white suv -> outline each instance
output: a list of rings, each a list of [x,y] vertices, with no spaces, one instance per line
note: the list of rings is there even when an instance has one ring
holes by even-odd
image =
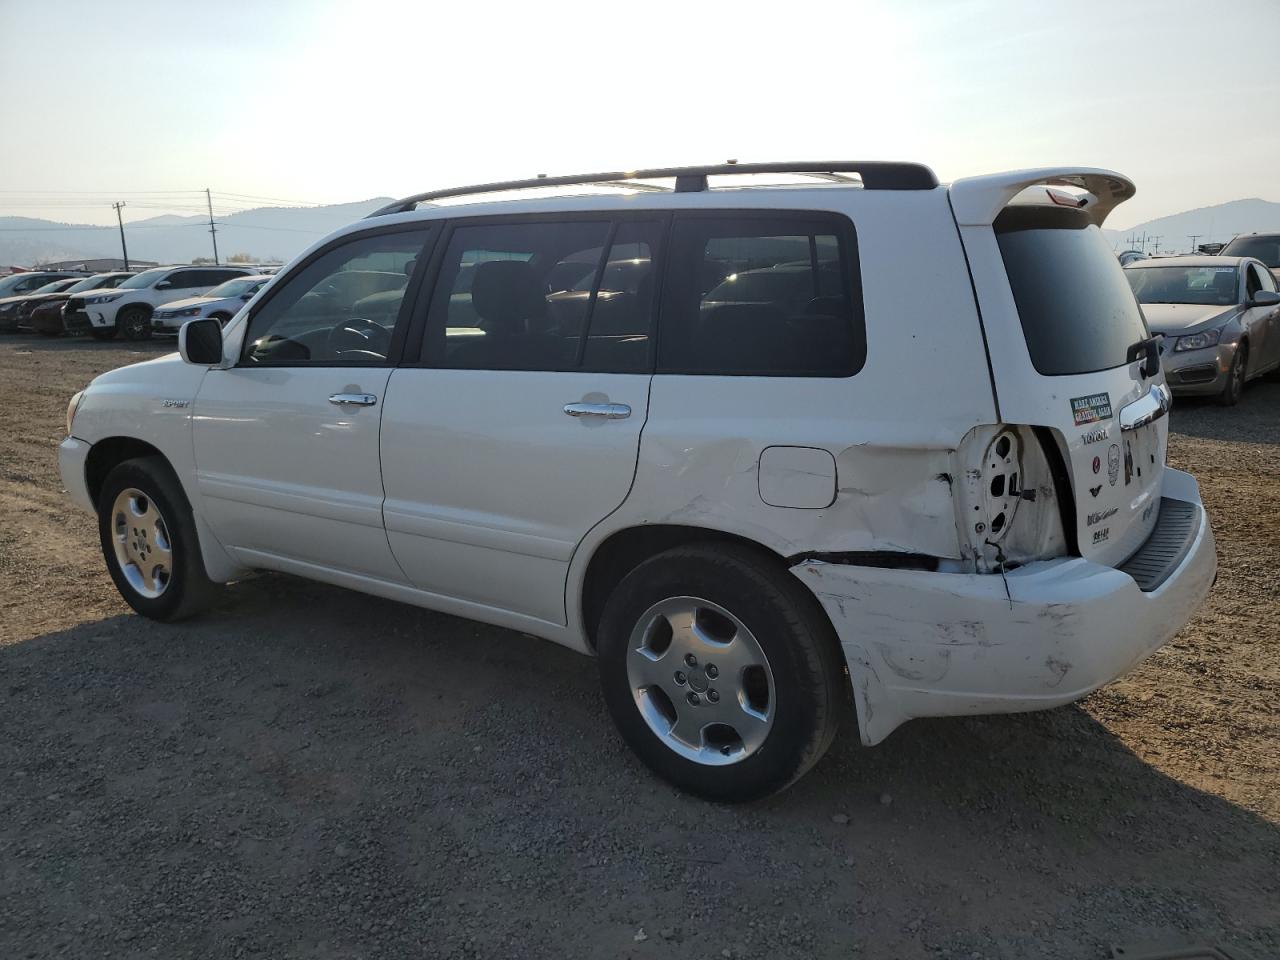
[[[118,331],[122,331],[126,339],[135,340],[150,337],[152,330],[152,315],[156,307],[176,301],[199,296],[230,279],[254,274],[254,270],[242,267],[224,267],[169,266],[150,269],[131,277],[114,290],[103,292],[95,291],[72,299],[64,312],[64,322],[69,333],[75,334],[87,332],[99,339],[113,339]]]
[[[74,501],[97,514],[106,566],[125,599],[140,613],[165,621],[191,613],[217,583],[272,569],[505,626],[597,655],[606,702],[625,740],[660,775],[703,797],[737,801],[783,789],[815,763],[833,739],[843,697],[852,696],[862,742],[876,745],[908,718],[1043,709],[1074,701],[1133,667],[1179,630],[1212,587],[1215,545],[1194,479],[1165,465],[1169,400],[1154,341],[1099,224],[1134,188],[1118,173],[1085,169],[1030,170],[939,185],[927,167],[887,162],[685,168],[517,182],[414,196],[331,235],[282,271],[226,326],[200,319],[181,328],[178,355],[106,372],[71,401],[60,469]],[[418,207],[433,198],[606,181],[652,188],[673,180],[675,189]],[[815,174],[821,183],[721,189],[722,175]]]

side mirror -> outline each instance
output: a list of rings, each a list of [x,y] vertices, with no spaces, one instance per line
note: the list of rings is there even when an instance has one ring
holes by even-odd
[[[185,362],[196,365],[211,366],[221,364],[223,351],[222,328],[218,318],[205,318],[186,322],[180,329],[178,338],[180,355]]]
[[[1270,306],[1280,305],[1280,292],[1262,290],[1255,293],[1248,305],[1253,307]]]
[[[159,290],[172,288],[172,281],[168,280],[161,280],[155,284],[155,289]]]

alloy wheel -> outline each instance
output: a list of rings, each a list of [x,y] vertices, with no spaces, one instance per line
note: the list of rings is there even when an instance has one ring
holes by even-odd
[[[116,560],[123,575],[133,589],[142,596],[151,599],[162,596],[171,581],[173,569],[173,550],[168,527],[154,500],[137,488],[126,488],[117,496],[112,508],[111,528]]]
[[[655,604],[640,617],[628,642],[627,674],[636,706],[648,727],[670,750],[697,763],[720,766],[738,762],[758,751],[772,729],[777,709],[773,674],[763,650],[753,633],[728,610],[708,600],[690,597],[673,597]]]

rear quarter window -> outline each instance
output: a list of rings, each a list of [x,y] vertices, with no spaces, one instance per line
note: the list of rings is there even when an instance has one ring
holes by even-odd
[[[805,212],[772,214],[719,212],[706,215],[679,215],[674,225],[660,322],[659,373],[750,376],[847,377],[856,374],[865,363],[867,344],[855,234],[851,223],[844,217]]]
[[[1149,336],[1135,296],[1110,245],[1084,212],[1052,206],[1008,206],[996,219],[994,227],[1030,356],[1037,371],[1044,375],[1070,375],[1090,373],[1125,365],[1129,347]]]

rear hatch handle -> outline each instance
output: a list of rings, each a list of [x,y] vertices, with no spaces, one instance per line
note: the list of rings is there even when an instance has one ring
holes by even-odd
[[[1167,414],[1171,406],[1171,395],[1167,386],[1163,384],[1152,385],[1147,394],[1121,408],[1119,413],[1120,429],[1124,432],[1136,430],[1159,419]]]
[[[1131,363],[1139,357],[1145,354],[1144,362],[1140,372],[1144,379],[1151,379],[1160,370],[1159,346],[1162,336],[1158,334],[1132,344],[1128,349],[1126,355],[1126,363]]]

